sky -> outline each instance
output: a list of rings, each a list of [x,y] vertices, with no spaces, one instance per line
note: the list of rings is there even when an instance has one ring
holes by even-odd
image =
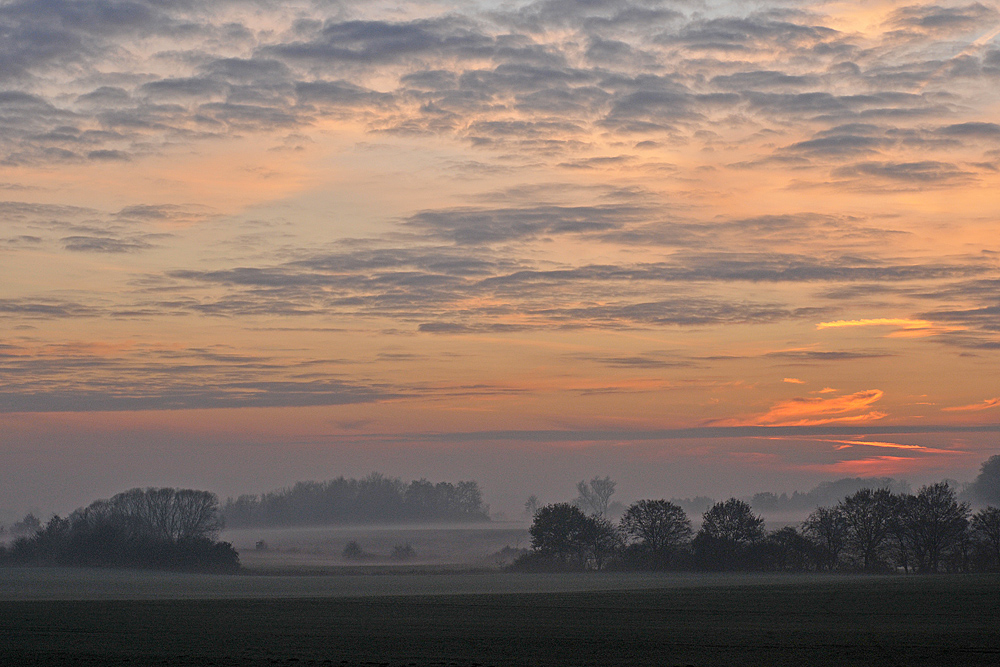
[[[580,0],[357,2],[350,0],[0,0],[0,520],[27,511],[62,512],[134,486],[184,486],[230,495],[271,490],[302,480],[381,472],[409,479],[477,479],[495,510],[515,514],[531,492],[545,502],[569,499],[578,480],[611,474],[623,499],[802,490],[842,476],[891,476],[921,483],[949,478],[967,482],[1000,444],[1000,6],[997,2]]]

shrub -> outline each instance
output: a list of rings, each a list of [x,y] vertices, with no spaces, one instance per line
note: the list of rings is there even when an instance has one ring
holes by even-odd
[[[390,556],[391,559],[397,561],[404,561],[416,559],[416,553],[412,546],[408,543],[394,546]]]
[[[343,558],[350,560],[360,560],[366,555],[357,541],[349,541],[345,547],[342,553]]]

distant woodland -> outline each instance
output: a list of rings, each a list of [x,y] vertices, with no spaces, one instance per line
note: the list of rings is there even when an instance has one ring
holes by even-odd
[[[884,488],[898,494],[910,493],[911,489],[908,483],[884,476],[883,478],[846,478],[822,483],[808,492],[793,492],[793,494],[764,492],[755,494],[748,501],[756,511],[768,513],[782,513],[807,512],[819,507],[836,503],[842,498],[865,488]]]
[[[884,485],[858,489],[829,506],[816,507],[802,524],[768,531],[750,503],[734,498],[711,505],[702,515],[697,533],[683,506],[668,500],[640,500],[627,507],[616,523],[606,514],[615,485],[607,476],[578,484],[579,496],[573,503],[557,503],[535,508],[530,529],[532,548],[513,561],[514,570],[692,570],[918,572],[922,573],[1000,571],[1000,455],[986,461],[969,492],[983,507],[973,514],[971,503],[960,499],[957,490],[947,482],[926,485],[914,493]]]
[[[16,538],[9,547],[0,546],[0,563],[22,565],[117,567],[216,572],[233,572],[239,570],[239,556],[230,543],[217,541],[222,522],[217,495],[206,491],[166,488],[136,488],[116,495],[108,500],[100,500],[75,511],[66,518],[54,516],[45,525],[30,515],[15,528],[31,527],[31,533]]]
[[[242,495],[234,499],[227,499],[222,511],[226,525],[231,528],[345,524],[353,525],[416,522],[489,522],[489,506],[484,503],[478,483],[474,481],[444,482],[433,483],[425,479],[405,483],[400,479],[373,473],[362,479],[340,477],[324,482],[300,482],[289,488],[260,495]]]
[[[514,570],[680,570],[934,572],[1000,571],[1000,454],[983,463],[978,478],[962,490],[948,480],[916,490],[890,479],[846,479],[823,484],[809,492],[788,495],[758,494],[749,499],[643,499],[626,507],[612,500],[617,484],[607,476],[579,482],[574,501],[542,505],[532,495],[525,506],[531,520],[531,549],[510,549]],[[5,530],[10,544],[0,544],[0,564],[129,567],[226,572],[239,570],[239,556],[230,543],[217,541],[222,528],[380,524],[415,522],[488,522],[489,510],[475,481],[433,483],[425,479],[409,482],[375,473],[361,479],[340,477],[324,482],[300,482],[289,488],[260,495],[243,495],[220,506],[217,495],[207,491],[165,488],[132,489],[44,523],[30,514]],[[759,511],[811,509],[804,522],[767,531]],[[688,508],[697,506],[702,521],[697,530],[689,517]],[[403,546],[397,559],[412,557]]]

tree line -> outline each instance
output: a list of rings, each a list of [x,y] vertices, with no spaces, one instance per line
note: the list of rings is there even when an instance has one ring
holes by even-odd
[[[865,488],[886,488],[895,493],[904,494],[910,493],[911,489],[908,483],[887,477],[878,477],[874,478],[847,478],[831,481],[822,482],[808,492],[795,491],[791,494],[783,493],[762,492],[754,494],[748,501],[755,511],[767,513],[798,512],[805,512],[824,505],[834,504],[844,497]]]
[[[76,510],[65,519],[54,515],[44,526],[40,522],[32,534],[19,537],[8,547],[0,545],[0,563],[20,565],[48,565],[102,567],[128,567],[201,571],[232,572],[239,569],[239,556],[230,543],[216,541],[223,524],[217,496],[207,491],[166,488],[135,488]]]
[[[586,513],[579,504],[557,503],[537,508],[530,528],[531,549],[512,563],[514,570],[599,570],[611,568],[641,570],[842,571],[886,572],[895,571],[930,573],[1000,570],[1000,508],[989,506],[973,514],[969,502],[959,501],[956,491],[947,482],[924,486],[916,493],[895,493],[888,488],[858,490],[829,507],[816,508],[800,526],[789,526],[769,532],[748,502],[734,498],[713,504],[702,516],[702,524],[696,533],[684,509],[669,500],[639,500],[626,509],[616,524],[599,512]]]
[[[324,482],[300,482],[289,488],[259,495],[245,495],[227,499],[222,511],[227,526],[234,528],[249,527],[277,527],[301,525],[347,524],[377,524],[427,521],[458,522],[489,521],[489,506],[484,503],[478,483],[474,481],[444,482],[433,483],[425,479],[405,483],[398,478],[373,473],[362,479],[340,477]]]

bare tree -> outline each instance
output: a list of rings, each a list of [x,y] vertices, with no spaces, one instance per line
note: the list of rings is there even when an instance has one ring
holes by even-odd
[[[764,519],[753,513],[752,508],[746,502],[732,498],[724,502],[717,503],[704,513],[702,526],[700,532],[713,539],[740,544],[748,544],[756,542],[764,537]]]
[[[968,503],[959,503],[956,498],[956,493],[946,482],[922,487],[916,495],[906,497],[906,525],[917,562],[921,571],[937,572],[944,557],[960,547],[967,528],[970,511]]]
[[[987,507],[975,514],[972,518],[972,529],[974,534],[982,543],[988,547],[992,557],[998,567],[1000,567],[1000,508],[994,507]]]
[[[641,500],[632,504],[621,517],[621,525],[625,534],[651,552],[666,554],[675,550],[690,540],[693,533],[691,522],[682,508],[675,504],[665,500]]]
[[[848,527],[843,513],[837,508],[820,507],[811,513],[802,526],[804,535],[818,545],[821,555],[819,568],[831,571],[837,567],[841,553],[845,547],[848,534]]]
[[[600,571],[613,558],[620,552],[623,542],[621,533],[616,526],[602,516],[588,517],[581,537],[587,551],[587,561],[593,564],[594,569]]]
[[[205,538],[216,539],[223,526],[218,498],[213,492],[185,489],[176,492],[174,496],[174,504],[176,508],[175,539],[194,538]]]
[[[529,518],[532,518],[537,511],[540,505],[539,498],[533,494],[529,496],[524,505],[524,515]]]
[[[846,498],[838,504],[837,508],[843,515],[848,528],[848,544],[860,559],[865,570],[874,569],[881,559],[892,525],[896,505],[893,494],[887,489],[862,489]]]
[[[201,538],[215,539],[222,527],[218,497],[211,492],[185,489],[160,488],[134,489],[117,494],[108,501],[98,501],[84,511],[88,521],[110,521],[126,531],[130,537],[150,537],[155,539],[176,541],[180,539]]]
[[[573,504],[592,515],[602,517],[607,515],[611,497],[615,491],[616,483],[608,476],[601,478],[595,476],[589,483],[581,480],[577,485],[578,495]]]
[[[765,535],[763,518],[753,513],[751,506],[745,502],[731,497],[729,500],[715,504],[704,513],[702,526],[692,543],[695,555],[705,567],[726,569],[751,567],[753,558],[752,549],[763,540]]]

